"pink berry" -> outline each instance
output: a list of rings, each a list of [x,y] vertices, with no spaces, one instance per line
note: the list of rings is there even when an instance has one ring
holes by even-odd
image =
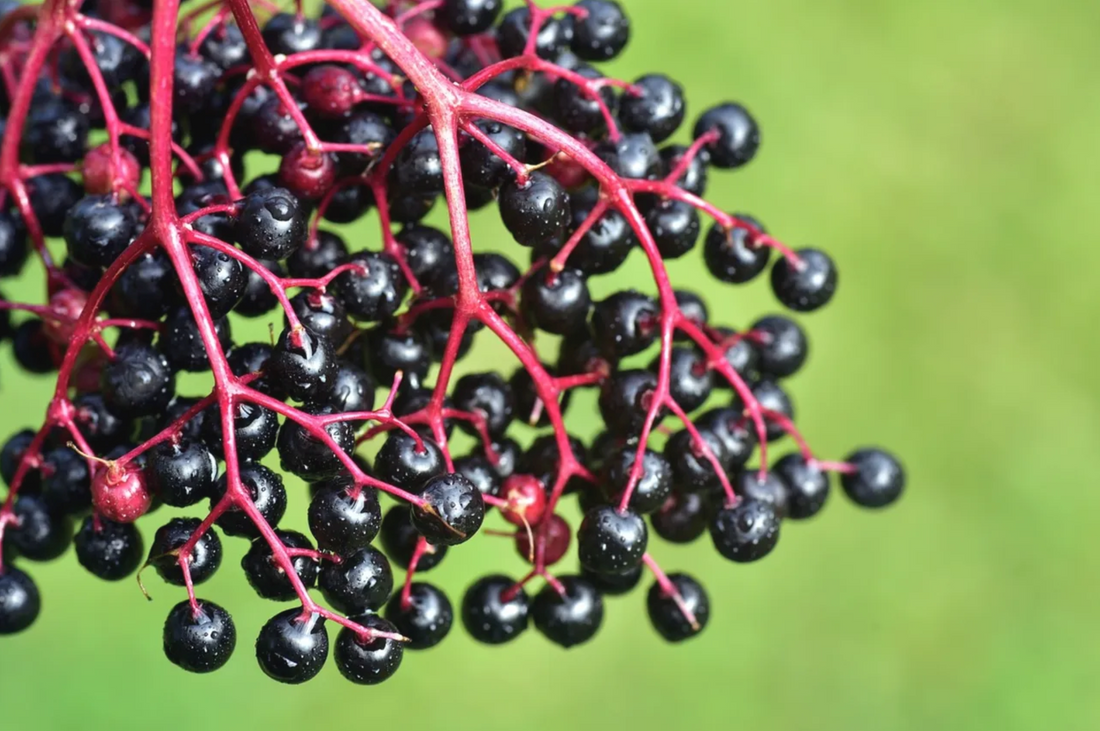
[[[143,472],[131,466],[112,463],[111,465],[98,471],[91,484],[93,506],[98,513],[109,520],[121,523],[130,523],[135,521],[148,511],[152,502],[152,495],[149,490]]]

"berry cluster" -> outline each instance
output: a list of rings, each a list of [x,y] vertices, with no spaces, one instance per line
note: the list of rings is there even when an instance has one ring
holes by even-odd
[[[580,0],[569,7],[504,9],[500,0],[334,1],[317,17],[248,0],[217,0],[180,12],[178,0],[50,0],[33,7],[0,0],[0,275],[15,276],[34,252],[47,274],[47,302],[37,305],[0,301],[0,329],[25,371],[57,375],[43,426],[7,438],[0,459],[7,495],[0,512],[0,635],[27,629],[40,611],[39,591],[23,568],[73,549],[80,564],[100,579],[119,580],[150,569],[188,594],[168,612],[163,639],[168,660],[191,672],[215,671],[234,653],[238,631],[228,611],[194,592],[221,567],[223,535],[250,541],[242,572],[261,598],[298,604],[278,612],[259,630],[254,649],[262,671],[280,682],[299,683],[316,676],[330,654],[329,624],[338,628],[331,653],[341,674],[356,683],[379,683],[395,673],[405,652],[442,642],[457,616],[468,633],[485,644],[508,643],[531,625],[565,648],[589,641],[602,625],[605,598],[629,592],[651,573],[645,604],[656,632],[673,643],[699,634],[711,614],[704,586],[687,573],[663,573],[650,551],[650,533],[680,544],[708,535],[719,553],[733,562],[757,561],[775,548],[783,521],[808,519],[824,507],[833,472],[852,501],[872,509],[896,501],[906,481],[900,463],[883,449],[862,448],[838,463],[818,460],[797,430],[786,382],[807,360],[808,342],[800,323],[772,314],[739,329],[713,323],[703,295],[720,296],[721,284],[674,290],[663,263],[700,247],[707,269],[719,283],[745,284],[769,269],[774,296],[791,311],[808,314],[829,302],[838,284],[834,261],[818,248],[787,249],[749,215],[727,213],[704,199],[709,174],[747,165],[761,144],[757,122],[743,105],[726,102],[695,116],[689,145],[668,142],[688,117],[684,91],[675,80],[656,72],[627,83],[597,69],[627,46],[631,23],[616,0]],[[500,525],[479,532],[508,539],[531,568],[525,577],[494,574],[474,581],[457,605],[422,576],[475,534],[495,510]],[[454,376],[476,333],[489,330],[515,354],[518,368]],[[474,250],[467,214],[493,208],[517,244],[516,258]],[[635,250],[651,265],[653,294],[629,288],[595,301],[589,284],[616,271]],[[588,444],[569,434],[562,416],[576,389],[597,389],[602,433]],[[285,473],[310,483],[309,535],[279,527],[287,508]],[[379,246],[351,246],[329,227],[374,213],[380,225]],[[240,318],[277,318],[270,342],[239,342],[232,333]],[[134,522],[164,505],[204,510],[168,520],[144,537]],[[213,387],[200,396],[176,387],[183,373],[209,373]],[[279,159],[273,173],[248,171],[253,150]],[[437,203],[447,208],[449,233],[421,222]],[[788,437],[796,448],[773,462],[768,447]],[[579,567],[557,570],[575,536]],[[584,519],[571,526],[567,500],[577,500]],[[455,455],[456,429],[475,447]]]

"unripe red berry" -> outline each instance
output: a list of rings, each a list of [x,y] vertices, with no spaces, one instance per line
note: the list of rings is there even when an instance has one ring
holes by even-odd
[[[124,189],[136,189],[140,182],[142,168],[134,155],[124,148],[118,148],[116,157],[109,144],[105,143],[87,152],[81,168],[85,190],[92,195],[105,195],[114,191]]]
[[[572,532],[567,520],[556,514],[551,514],[545,525],[532,528],[536,547],[541,532],[545,531],[544,563],[548,566],[557,563],[564,557],[570,545]],[[530,561],[535,555],[531,541],[531,535],[525,530],[521,530],[516,534],[515,543],[517,551],[524,560]]]
[[[433,59],[439,59],[444,57],[447,51],[448,43],[448,38],[436,25],[422,17],[416,17],[407,23],[404,28],[404,32],[407,38],[426,56]]]
[[[346,69],[331,65],[314,67],[303,77],[301,89],[302,98],[312,112],[319,116],[337,118],[349,113],[360,97],[361,92],[355,75]]]
[[[148,511],[152,502],[152,495],[149,490],[143,472],[131,466],[114,463],[98,471],[91,483],[92,503],[97,513],[110,520],[120,523],[130,523],[135,521]]]
[[[532,475],[521,474],[509,477],[504,483],[500,496],[509,504],[501,510],[505,519],[517,526],[530,525],[537,525],[542,518],[546,507],[546,492],[541,482]]]
[[[51,341],[61,346],[67,346],[72,337],[76,321],[83,311],[87,302],[87,294],[74,288],[65,288],[52,295],[49,304],[50,309],[56,314],[57,318],[43,318],[43,331]]]
[[[300,198],[315,201],[323,197],[332,187],[336,177],[336,168],[330,155],[310,151],[303,143],[298,143],[282,160],[278,173],[280,183]]]

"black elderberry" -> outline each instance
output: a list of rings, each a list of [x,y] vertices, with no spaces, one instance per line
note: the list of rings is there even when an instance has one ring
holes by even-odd
[[[74,539],[75,553],[80,564],[91,573],[101,579],[112,581],[120,580],[131,575],[140,567],[144,554],[144,547],[141,535],[134,524],[117,523],[106,519],[89,516],[85,518]]]
[[[484,454],[478,453],[472,453],[454,460],[454,466],[455,472],[470,481],[482,495],[498,496],[501,488],[502,479],[496,468]]]
[[[429,345],[418,331],[413,329],[398,332],[384,324],[372,330],[366,337],[369,353],[369,364],[373,375],[380,384],[391,384],[398,370],[403,372],[403,382],[417,387],[427,375],[431,365],[431,355]]]
[[[277,526],[285,514],[287,506],[287,497],[282,478],[280,474],[257,462],[246,461],[239,464],[240,480],[254,506],[269,525]],[[227,535],[254,538],[261,534],[247,514],[234,505],[228,509],[215,522]],[[224,497],[228,487],[227,477],[224,473],[213,486],[210,492],[211,509]]]
[[[443,473],[445,466],[442,453],[438,445],[431,439],[423,438],[420,444],[411,436],[403,431],[393,430],[388,435],[375,460],[375,469],[377,478],[408,491],[418,493],[422,491],[426,482],[433,477]]]
[[[558,593],[553,586],[547,584],[534,598],[531,608],[531,615],[537,629],[551,641],[567,649],[591,640],[601,626],[604,614],[602,596],[594,584],[582,576],[563,576],[558,578],[565,591],[564,595]]]
[[[737,475],[735,479],[731,480],[734,491],[741,499],[755,501],[768,506],[772,509],[777,517],[781,519],[787,517],[789,497],[785,482],[772,470],[762,475],[758,468],[746,468]]]
[[[91,504],[90,486],[91,480],[87,459],[68,447],[59,447],[47,452],[44,457],[42,488],[41,496],[50,511],[57,514],[76,514],[89,508]]]
[[[594,586],[602,596],[620,596],[628,594],[638,586],[644,573],[643,567],[639,566],[621,573],[596,573],[582,566],[580,576]]]
[[[690,160],[680,178],[675,181],[678,187],[697,196],[701,196],[705,193],[707,181],[707,163],[710,154],[704,149]],[[677,168],[688,148],[684,146],[675,144],[663,147],[659,152],[662,162],[662,176],[669,175]]]
[[[51,237],[63,236],[64,222],[68,213],[84,195],[84,191],[78,183],[68,176],[58,173],[50,173],[29,178],[26,185],[32,208],[44,235]]]
[[[814,248],[805,248],[794,251],[799,263],[795,264],[786,258],[779,259],[773,267],[771,275],[772,288],[778,300],[790,309],[801,312],[812,312],[824,306],[830,301],[836,290],[838,277],[835,265],[831,258],[824,252]]]
[[[704,404],[712,392],[714,381],[714,375],[707,365],[705,358],[697,351],[674,346],[670,354],[670,377],[669,387],[671,398],[686,412],[692,412]],[[649,368],[653,371],[657,371],[660,360],[659,356]]]
[[[104,452],[122,444],[133,432],[133,422],[118,416],[108,409],[101,394],[95,393],[86,393],[73,398],[73,404],[75,411],[74,420],[88,444],[97,451]]]
[[[279,431],[277,446],[281,468],[307,481],[312,482],[336,476],[345,468],[336,451],[297,421],[287,418]],[[348,421],[335,421],[324,425],[323,430],[343,454],[350,455],[355,449],[355,430]],[[301,410],[312,416],[331,416],[337,413],[331,405],[308,404]]]
[[[241,561],[242,569],[249,583],[261,598],[277,601],[290,601],[298,595],[282,565],[278,563],[270,546],[265,538],[255,538]],[[303,555],[291,556],[291,563],[298,578],[306,589],[311,588],[317,580],[319,569],[317,561],[311,557]],[[313,550],[311,542],[299,532],[277,529],[275,532],[278,539],[287,549]]]
[[[433,196],[443,192],[443,175],[437,139],[433,130],[429,127],[417,133],[398,154],[393,170],[394,181],[399,189],[406,194]]]
[[[679,596],[680,602],[676,601],[672,594],[666,592],[659,582],[655,582],[650,588],[647,595],[647,609],[650,621],[658,633],[668,642],[680,642],[697,635],[704,629],[709,619],[710,609],[709,599],[703,587],[692,577],[683,573],[672,573],[666,576]],[[684,612],[690,613],[690,618]]]
[[[446,0],[436,14],[437,19],[449,30],[459,36],[471,35],[485,32],[491,27],[500,13],[503,4],[501,0]]]
[[[509,384],[498,374],[494,372],[467,374],[458,380],[453,391],[454,406],[460,410],[480,415],[490,436],[501,437],[513,419],[514,411],[513,395]],[[469,433],[476,435],[476,431],[468,421],[460,420],[460,425]]]
[[[234,407],[234,430],[236,453],[241,460],[258,460],[266,455],[274,448],[279,428],[278,416],[271,410],[250,402],[238,401]],[[222,428],[222,417],[219,409],[215,404],[203,415],[202,436],[204,442],[217,457],[224,458],[224,438]]]
[[[251,374],[264,372],[267,363],[274,351],[273,346],[267,343],[253,342],[232,347],[226,355],[231,371],[236,377],[241,377]],[[248,382],[249,387],[280,400],[285,400],[287,396],[286,392],[275,383],[269,376],[265,374]]]
[[[338,670],[346,679],[361,685],[373,685],[381,683],[393,676],[399,668],[403,657],[404,647],[403,642],[387,637],[377,637],[370,639],[365,639],[349,627],[343,627],[338,634],[334,648],[334,659]],[[372,614],[352,618],[356,623],[368,630],[379,632],[396,633],[396,628],[387,620]]]
[[[453,624],[454,614],[452,606],[445,593],[433,585],[422,582],[413,582],[409,588],[408,603],[404,602],[402,594],[395,594],[386,605],[384,615],[394,626],[395,630],[410,640],[405,646],[409,650],[428,649],[440,643],[448,634]]]
[[[223,252],[207,246],[192,246],[191,253],[193,267],[211,317],[216,320],[225,317],[241,300],[245,293],[248,282],[247,273],[240,261]]]
[[[363,271],[349,271],[339,275],[333,284],[333,290],[342,300],[348,312],[353,318],[362,322],[375,322],[389,317],[394,314],[404,298],[408,285],[396,261],[386,253],[360,252],[351,257],[350,262],[361,267]]]
[[[287,258],[287,268],[290,275],[296,278],[321,278],[333,269],[346,261],[348,254],[347,245],[339,235],[321,229],[313,239],[309,239]]]
[[[503,16],[497,28],[497,43],[503,57],[509,58],[521,55],[525,50],[531,30],[530,12],[525,6],[510,11]],[[539,57],[546,59],[554,59],[571,43],[573,24],[569,21],[556,18],[547,18],[538,30],[534,50]]]
[[[273,381],[294,399],[304,401],[322,393],[329,387],[337,368],[337,361],[333,344],[326,338],[305,328],[293,329],[288,327],[284,329],[267,364],[266,369]]]
[[[758,402],[762,410],[784,417],[788,420],[793,420],[795,412],[793,403],[784,389],[776,381],[764,379],[751,386],[752,395]],[[779,422],[765,414],[766,436],[769,442],[778,440],[785,436],[787,432]],[[748,409],[743,405],[741,397],[735,394],[732,407],[748,415]],[[755,426],[750,423],[748,427],[755,432]]]
[[[43,329],[42,320],[32,319],[25,321],[16,327],[13,337],[13,354],[21,369],[29,373],[41,375],[54,372],[57,368],[51,348],[51,344]]]
[[[841,483],[845,492],[858,506],[869,508],[880,508],[895,502],[903,492],[906,482],[906,475],[900,462],[893,454],[878,448],[866,448],[855,451],[845,460],[855,471],[841,474]]]
[[[620,573],[638,566],[646,550],[648,536],[645,523],[639,515],[631,511],[621,511],[611,506],[598,506],[588,511],[578,530],[578,557],[582,566],[597,573]]]
[[[564,335],[574,332],[585,324],[591,304],[591,298],[585,278],[578,270],[566,269],[554,274],[544,267],[533,272],[524,282],[521,309],[529,324],[550,333]]]
[[[650,517],[653,530],[659,536],[672,543],[682,544],[692,542],[705,533],[713,512],[712,501],[706,496],[697,492],[676,492]]]
[[[718,436],[702,426],[698,424],[698,433],[701,443],[686,429],[675,433],[666,443],[664,453],[672,468],[674,478],[673,483],[674,489],[678,492],[712,493],[719,489],[721,484],[715,467],[707,455],[707,451],[718,460],[718,471],[727,467],[727,456],[722,442]]]
[[[254,112],[247,119],[238,119],[238,124],[247,121],[251,133],[243,143],[250,148],[255,148],[272,155],[286,155],[301,139],[301,132],[295,120],[277,96],[259,96]],[[244,192],[249,193],[248,188]]]
[[[421,285],[432,286],[432,278],[439,275],[442,270],[454,262],[454,249],[451,240],[444,232],[429,226],[414,224],[402,229],[395,237],[404,251],[406,262],[413,274]]]
[[[279,301],[268,282],[256,269],[249,268],[247,274],[247,282],[244,295],[233,311],[242,316],[252,318],[260,317],[270,312],[279,306]],[[256,262],[264,269],[280,278],[286,276],[286,271],[281,262],[270,260],[260,260]]]
[[[749,223],[757,227],[755,231],[746,225],[739,223],[728,229],[716,222],[710,229],[705,237],[703,253],[706,266],[712,275],[724,282],[740,284],[750,281],[760,274],[766,267],[770,258],[771,251],[770,247],[754,244],[754,238],[757,231],[764,231],[755,220],[743,215],[736,215],[737,220]]]
[[[167,359],[171,369],[178,371],[201,372],[210,370],[209,355],[193,313],[189,307],[183,306],[174,309],[168,314],[158,340],[157,346]],[[214,322],[215,333],[223,350],[227,350],[232,344],[232,335],[229,319],[221,318]]]
[[[154,567],[160,577],[170,585],[185,586],[184,576],[179,563],[180,550],[200,527],[202,521],[196,518],[174,518],[156,531],[145,563]],[[222,547],[220,539],[214,529],[210,528],[203,533],[194,546],[188,558],[188,566],[192,582],[197,585],[209,579],[221,565],[222,555]]]
[[[234,239],[245,252],[258,259],[284,259],[292,255],[305,243],[308,236],[308,211],[290,192],[282,188],[274,188],[251,193],[242,201],[233,228]]]
[[[647,132],[655,143],[660,143],[673,134],[683,121],[686,107],[683,88],[677,83],[663,74],[647,74],[635,80],[633,84],[634,89],[623,94],[620,101],[619,118],[624,128],[633,132]]]
[[[717,408],[705,412],[695,421],[699,430],[713,435],[717,441],[720,458],[724,467],[729,471],[742,467],[749,459],[757,445],[757,437],[754,426],[749,419],[745,418],[739,410],[731,408]]]
[[[268,621],[262,628],[256,641],[256,657],[261,668],[271,679],[288,684],[300,684],[312,679],[320,672],[328,656],[329,644],[324,618],[316,614],[304,614],[301,608],[295,607],[281,612]]]
[[[775,546],[779,537],[780,520],[771,506],[754,500],[742,500],[734,507],[724,507],[717,512],[712,519],[709,528],[712,540],[719,553],[727,559],[740,563],[752,562],[766,556]]]
[[[371,546],[366,546],[341,556],[340,562],[326,561],[320,572],[318,585],[326,601],[336,610],[346,614],[353,614],[380,609],[387,601],[393,589],[393,576],[389,560],[377,549]]]
[[[342,144],[347,144],[371,146],[375,148],[374,153],[340,152],[335,154],[335,160],[340,177],[359,175],[365,172],[372,161],[383,155],[395,137],[394,130],[381,115],[366,109],[356,109],[342,118],[333,131],[332,136],[333,141]]]
[[[516,182],[505,183],[501,188],[499,203],[500,214],[505,226],[519,245],[531,247],[546,243],[562,232],[570,217],[569,196],[555,179],[544,173],[536,171],[530,175],[525,184],[521,185]]]
[[[602,387],[598,403],[601,416],[610,432],[618,436],[625,437],[635,435],[643,428],[657,391],[657,377],[648,370],[633,369],[615,372]],[[666,410],[662,405],[657,409],[655,423],[659,423]]]
[[[308,511],[308,522],[310,530],[320,548],[342,555],[371,544],[380,529],[382,520],[381,510],[376,489],[364,486],[353,496],[352,488],[343,486],[348,483],[326,483],[312,498]]]
[[[571,44],[572,51],[585,60],[596,61],[605,61],[616,57],[623,49],[630,39],[630,22],[619,3],[612,0],[578,0],[576,7],[582,8],[587,12],[582,16],[574,16]]]
[[[212,672],[224,666],[231,656],[236,646],[236,631],[232,618],[224,608],[210,601],[197,600],[197,612],[188,600],[184,600],[173,607],[166,619],[163,631],[163,649],[169,661],[187,671],[197,673]]]
[[[380,533],[380,538],[383,549],[392,562],[402,568],[408,568],[421,536],[412,524],[411,509],[408,505],[395,505],[384,516]],[[438,546],[427,544],[427,550],[423,552],[418,560],[417,567],[418,572],[428,571],[438,565],[446,554],[448,547],[444,545]]]
[[[571,79],[560,78],[556,81],[553,87],[554,116],[567,131],[592,136],[605,132],[607,124],[605,112],[614,114],[618,105],[618,98],[613,87],[607,84],[600,87],[595,98]],[[590,81],[597,82],[605,77],[592,66],[582,65],[575,71],[578,75]]]
[[[793,321],[783,316],[774,315],[758,319],[750,329],[754,337],[752,341],[759,356],[759,369],[764,375],[780,378],[791,376],[801,369],[808,355],[808,341],[801,327]]]
[[[186,507],[195,504],[210,495],[217,475],[217,461],[209,449],[200,441],[185,438],[177,440],[169,439],[150,450],[145,471],[151,490],[163,503],[176,507]]]
[[[658,331],[660,314],[657,304],[649,297],[632,289],[616,293],[595,305],[592,317],[593,335],[605,356],[612,361],[643,351],[653,343]]]
[[[73,523],[71,518],[63,514],[52,511],[41,496],[28,493],[21,493],[11,506],[16,521],[8,526],[4,536],[5,543],[14,547],[20,556],[33,561],[48,561],[59,557],[68,547],[73,535]]]
[[[0,572],[0,636],[14,634],[24,630],[34,623],[40,613],[41,603],[40,594],[33,580],[24,572],[14,566],[8,561]]]
[[[192,115],[204,110],[208,104],[221,75],[221,70],[217,65],[201,56],[184,53],[176,53],[174,60],[174,80],[172,89],[174,97],[174,109],[185,115]]]
[[[706,145],[713,165],[720,168],[733,168],[742,166],[752,160],[756,153],[760,143],[760,132],[756,122],[744,107],[735,103],[724,103],[708,109],[699,117],[694,128],[694,135],[696,139],[713,130],[718,132],[718,139]]]
[[[314,400],[314,405],[319,408],[329,409],[334,413],[368,412],[374,408],[376,384],[369,374],[359,367],[341,359],[328,389]],[[363,423],[360,419],[347,422],[354,427]]]
[[[218,26],[205,36],[199,46],[199,52],[206,58],[214,63],[224,71],[249,61],[250,53],[242,32],[236,24],[226,23]]]
[[[527,629],[530,600],[523,588],[513,591],[515,582],[503,575],[491,575],[479,579],[466,590],[461,607],[463,624],[467,631],[476,641],[493,645],[503,644],[514,639]]]
[[[176,276],[171,263],[166,254],[159,249],[141,256],[123,271],[115,288],[113,302],[117,302],[123,314],[142,319],[157,320],[166,314],[177,296]]]
[[[646,449],[643,453],[640,477],[633,489],[628,507],[635,512],[643,514],[653,512],[663,505],[671,493],[673,480],[672,469],[668,461],[659,453]],[[628,444],[613,451],[604,463],[604,492],[614,505],[618,505],[629,481],[629,477],[637,457],[637,445]]]
[[[662,163],[656,147],[648,133],[642,132],[629,132],[621,135],[618,140],[606,140],[598,145],[595,151],[600,158],[620,177],[628,179],[658,179],[662,170]]]
[[[69,211],[65,219],[63,232],[69,256],[79,263],[95,267],[107,267],[118,258],[134,238],[136,231],[136,222],[129,207],[121,204],[110,196],[86,196],[76,203]]]
[[[321,31],[317,21],[301,14],[287,13],[278,13],[270,18],[262,28],[262,38],[273,55],[288,55],[319,49],[321,42]]]
[[[18,275],[25,264],[29,251],[26,229],[21,219],[13,212],[0,210],[0,276],[6,277]]]
[[[819,512],[827,499],[830,487],[828,475],[817,466],[809,462],[800,454],[794,453],[783,456],[772,465],[772,472],[785,486],[787,501],[788,517],[792,519],[805,519],[811,517]]]
[[[490,189],[495,188],[501,184],[509,173],[510,168],[503,158],[492,152],[480,141],[471,136],[460,149],[460,160],[464,183]],[[526,153],[526,136],[521,132],[514,128],[492,120],[478,120],[473,123],[481,133],[516,160],[524,160]]]
[[[157,414],[167,406],[174,394],[175,388],[175,375],[165,357],[150,345],[135,342],[116,349],[116,357],[104,367],[101,377],[101,389],[108,408],[123,417],[137,417]]]
[[[30,447],[35,438],[35,431],[24,429],[13,434],[4,444],[0,452],[0,476],[8,486],[11,486],[15,475],[26,452]],[[37,492],[41,485],[41,477],[39,472],[33,468],[25,472],[22,485],[27,492]]]
[[[700,230],[699,214],[690,203],[673,199],[663,199],[655,202],[644,211],[646,224],[662,257],[666,259],[675,259],[689,252],[696,244]]]
[[[52,97],[43,103],[36,103],[31,106],[24,135],[25,148],[35,163],[44,164],[74,162],[80,159],[85,153],[90,126],[90,118],[72,105],[56,97]]]

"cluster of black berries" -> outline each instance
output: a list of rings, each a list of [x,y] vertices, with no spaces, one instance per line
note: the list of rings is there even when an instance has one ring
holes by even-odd
[[[703,201],[709,171],[735,169],[753,160],[761,139],[756,122],[743,105],[722,103],[696,116],[690,146],[668,142],[688,115],[682,87],[661,73],[627,83],[605,78],[594,64],[617,57],[631,37],[628,18],[615,0],[585,0],[551,13],[526,5],[504,12],[501,0],[445,0],[433,8],[398,15],[404,36],[455,82],[484,74],[478,95],[526,111],[590,149],[634,202],[619,205],[601,176],[540,138],[486,116],[459,131],[459,157],[467,211],[493,207],[530,262],[473,249],[472,262],[484,313],[455,335],[463,253],[447,232],[421,222],[444,193],[445,169],[435,129],[425,124],[421,94],[398,64],[329,7],[316,18],[286,12],[269,17],[253,40],[227,14],[176,48],[172,99],[152,96],[150,60],[127,36],[74,24],[95,66],[86,67],[78,43],[61,38],[55,68],[39,73],[26,117],[13,118],[17,89],[0,83],[0,133],[19,128],[17,167],[0,172],[0,276],[16,276],[36,248],[50,271],[48,304],[34,309],[1,301],[0,330],[26,372],[58,373],[63,385],[41,431],[22,430],[3,444],[0,473],[9,490],[0,518],[0,635],[23,631],[40,613],[39,591],[21,566],[57,558],[73,543],[78,562],[100,579],[119,580],[151,567],[165,582],[190,588],[211,578],[222,562],[221,534],[251,541],[241,569],[261,598],[303,604],[278,612],[260,631],[254,648],[263,671],[280,682],[301,683],[317,675],[329,654],[328,622],[339,622],[333,653],[340,672],[355,683],[381,683],[398,669],[404,650],[430,649],[450,633],[456,609],[438,586],[415,579],[476,533],[495,507],[531,577],[485,576],[468,587],[456,610],[466,631],[484,644],[508,643],[532,624],[551,641],[567,648],[590,640],[602,625],[605,597],[626,594],[653,573],[645,601],[655,630],[669,642],[691,638],[707,624],[711,606],[701,583],[686,573],[664,574],[647,548],[651,531],[671,543],[690,543],[708,532],[719,554],[737,563],[755,561],[775,548],[782,521],[807,519],[823,509],[833,471],[856,504],[878,508],[897,500],[906,482],[900,462],[882,449],[861,449],[842,462],[818,462],[797,434],[787,382],[807,361],[808,339],[788,315],[768,315],[739,331],[712,323],[705,300],[722,298],[720,284],[655,297],[631,288],[594,301],[591,280],[613,274],[635,250],[658,264],[700,247],[707,269],[720,283],[747,284],[768,268],[776,299],[797,313],[815,311],[832,299],[838,279],[832,259],[816,248],[786,249],[752,216],[722,213]],[[177,213],[185,222],[190,272],[154,241],[118,273],[111,266],[141,246],[154,212],[145,192],[153,111],[172,104]],[[164,653],[183,669],[205,673],[223,666],[234,650],[237,630],[226,609],[200,598],[173,606],[164,626]],[[503,319],[541,366],[448,376],[492,316]],[[230,474],[220,400],[177,391],[178,374],[211,371],[213,331],[243,397],[233,401],[234,475]],[[565,433],[544,398],[550,383],[565,411],[572,388],[598,388],[602,433],[589,443]],[[103,17],[155,45],[146,23],[151,2],[85,3],[80,17]],[[287,508],[284,473],[310,483],[309,537],[280,526]],[[377,208],[383,231],[380,244],[354,247],[325,225],[355,222]],[[217,519],[171,518],[144,539],[134,520],[161,507],[208,506]],[[238,342],[232,331],[236,316],[282,321],[275,342]],[[0,41],[26,64],[32,24],[19,20]],[[244,157],[254,150],[281,158],[275,173],[253,174]],[[800,447],[765,466],[763,445],[794,435]],[[476,448],[453,456],[448,443],[456,427],[475,438]],[[249,72],[261,57],[281,65],[271,84]],[[575,534],[580,566],[554,575]],[[585,513],[575,532],[562,512],[562,495]],[[226,501],[237,474],[250,502]],[[321,611],[303,592],[316,586],[332,611]],[[80,315],[104,291],[92,329]],[[389,489],[414,499],[382,505]],[[202,297],[188,297],[185,280],[197,282]],[[356,451],[380,443],[371,462]]]

